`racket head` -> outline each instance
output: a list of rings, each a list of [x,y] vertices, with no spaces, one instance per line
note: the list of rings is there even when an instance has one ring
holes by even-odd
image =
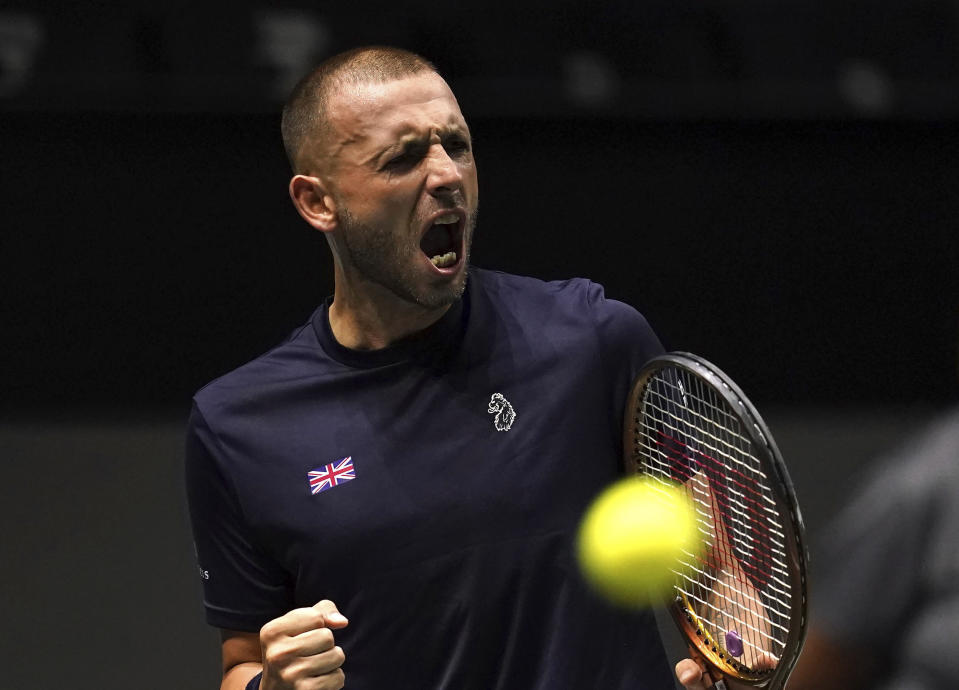
[[[735,383],[712,363],[691,353],[675,352],[654,358],[643,368],[633,385],[627,403],[624,432],[625,471],[674,485],[680,483],[696,506],[697,519],[708,548],[703,554],[690,554],[675,576],[670,613],[691,648],[721,674],[755,686],[782,689],[798,658],[807,630],[807,552],[803,523],[795,492],[773,436],[753,405]]]

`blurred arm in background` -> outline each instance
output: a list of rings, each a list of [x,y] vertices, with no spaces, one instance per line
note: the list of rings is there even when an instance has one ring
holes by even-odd
[[[810,634],[805,648],[788,690],[855,688],[914,690],[954,687],[959,674],[959,659],[954,642],[959,634],[959,503],[959,411],[958,407],[885,460],[827,530],[814,571],[819,578],[812,580]]]

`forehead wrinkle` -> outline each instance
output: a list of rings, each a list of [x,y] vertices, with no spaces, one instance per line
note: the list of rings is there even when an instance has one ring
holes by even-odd
[[[446,125],[436,126],[430,126],[428,132],[424,133],[409,130],[416,129],[411,127],[394,141],[378,149],[370,161],[389,151],[398,150],[406,150],[418,146],[429,146],[435,138],[441,142],[445,138],[456,135],[468,135],[468,129],[455,122]]]
[[[423,133],[422,132],[410,131],[400,136],[397,142],[401,147],[409,144],[426,143],[432,140],[435,136],[439,138],[459,133],[463,129],[454,123],[452,124],[437,126],[430,126],[427,132]]]
[[[403,133],[398,136],[394,142],[384,149],[390,148],[407,146],[411,144],[426,143],[432,140],[434,135],[441,139],[445,136],[467,133],[468,129],[453,119],[445,125],[429,125],[428,131],[424,132],[414,125],[410,124],[400,129]]]
[[[449,124],[437,126],[431,125],[426,133],[420,132],[418,127],[411,123],[405,123],[396,131],[400,132],[389,142],[374,149],[369,156],[363,159],[363,163],[371,165],[375,163],[386,153],[396,150],[406,150],[419,145],[428,145],[435,135],[439,139],[453,135],[468,133],[468,129],[460,125],[454,118]],[[355,137],[342,143],[339,150],[349,144],[358,143],[363,139],[370,139],[371,137]]]
[[[465,122],[456,102],[452,98],[453,109],[445,112],[449,101],[447,95],[436,95],[424,100],[411,103],[405,103],[397,107],[390,107],[383,105],[373,113],[363,113],[375,120],[381,116],[393,121],[392,135],[400,139],[411,135],[415,137],[420,132],[427,130],[431,133],[435,130],[443,132],[464,129]],[[444,123],[441,118],[445,114],[447,119]],[[438,109],[432,106],[438,103]]]
[[[373,151],[360,153],[363,164],[371,164],[385,152],[397,148],[407,147],[418,142],[428,142],[436,133],[440,138],[461,133],[469,136],[468,127],[452,93],[430,95],[425,98],[396,105],[386,102],[381,97],[383,90],[389,88],[390,84],[364,84],[359,86],[340,90],[332,100],[340,102],[342,109],[335,109],[330,121],[335,134],[329,141],[329,153],[331,158],[341,159],[345,150],[371,141]],[[446,107],[451,99],[454,107],[448,111]]]

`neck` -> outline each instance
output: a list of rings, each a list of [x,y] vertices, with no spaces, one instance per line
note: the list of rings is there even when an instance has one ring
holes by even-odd
[[[378,285],[363,291],[349,289],[339,281],[334,288],[334,300],[329,310],[330,327],[337,342],[347,348],[359,350],[378,350],[389,346],[409,336],[424,330],[438,321],[448,311],[450,304],[431,309],[401,299]]]

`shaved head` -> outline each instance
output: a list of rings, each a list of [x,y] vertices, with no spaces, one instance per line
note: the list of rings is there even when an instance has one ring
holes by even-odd
[[[325,142],[332,129],[329,111],[331,100],[343,88],[353,85],[371,83],[384,83],[401,79],[426,71],[438,73],[434,65],[419,55],[402,49],[380,46],[371,46],[353,49],[328,58],[298,83],[283,109],[281,128],[284,146],[294,174],[310,174],[313,166],[321,162],[308,152],[320,150],[314,144]]]

